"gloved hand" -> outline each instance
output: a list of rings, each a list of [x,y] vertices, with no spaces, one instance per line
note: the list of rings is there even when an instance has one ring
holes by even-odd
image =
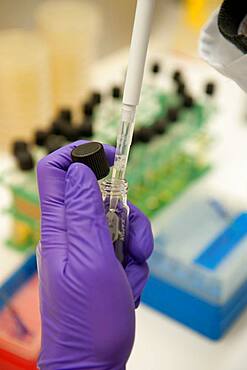
[[[129,252],[128,261],[125,271],[115,256],[113,247],[104,212],[100,190],[95,176],[89,168],[79,163],[71,163],[70,154],[72,149],[84,141],[78,141],[52,153],[39,162],[37,171],[41,208],[41,241],[37,248],[37,255],[40,286],[40,304],[42,324],[42,346],[38,367],[43,370],[97,370],[123,370],[131,352],[135,334],[135,307],[139,302],[140,296],[148,276],[148,267],[146,261],[153,249],[153,239],[149,220],[135,207],[130,204],[130,214],[128,248]],[[113,164],[114,150],[111,146],[104,145],[109,164]]]
[[[199,54],[206,62],[212,66],[222,74],[236,82],[243,90],[247,92],[247,54],[244,54],[233,44],[230,41],[226,40],[220,32],[218,26],[218,16],[219,10],[214,12],[214,13],[202,30],[201,33],[199,45]]]

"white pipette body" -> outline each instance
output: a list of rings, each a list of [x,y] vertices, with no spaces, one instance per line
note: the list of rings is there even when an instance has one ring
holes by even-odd
[[[117,138],[117,144],[115,160],[112,175],[112,180],[117,179],[123,179],[125,174],[132,137],[133,136],[136,108],[139,103],[145,65],[148,45],[150,35],[155,3],[155,0],[137,0],[137,4],[131,43],[129,55],[128,67],[124,89],[120,126]]]
[[[140,96],[141,89],[143,80],[143,76],[150,34],[155,2],[155,0],[138,0],[137,3],[135,18],[130,49],[129,56],[128,67],[124,90],[123,99],[123,105],[137,106],[139,104]]]

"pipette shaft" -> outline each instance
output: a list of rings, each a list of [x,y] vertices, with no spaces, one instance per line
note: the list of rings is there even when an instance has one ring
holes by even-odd
[[[125,174],[130,147],[133,135],[136,109],[136,107],[139,103],[142,84],[148,45],[150,36],[152,19],[154,10],[155,0],[138,0],[136,9],[135,18],[130,49],[128,66],[124,90],[120,127],[118,132],[116,153],[112,176],[112,182],[115,179],[123,179]]]

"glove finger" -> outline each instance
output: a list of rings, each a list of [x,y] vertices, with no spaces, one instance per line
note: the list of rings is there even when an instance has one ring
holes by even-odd
[[[113,247],[110,234],[105,215],[101,192],[95,176],[91,169],[80,163],[74,163],[70,166],[66,175],[65,198],[65,215],[67,231],[68,248],[68,258],[80,263],[95,264],[101,257],[114,256]]]
[[[133,204],[129,203],[130,210],[129,223],[128,249],[128,252],[137,263],[141,264],[145,262],[150,256],[153,250],[153,236],[150,222],[148,218],[136,207]]]
[[[42,246],[47,246],[57,244],[63,245],[64,243],[66,230],[65,219],[64,201],[65,181],[66,172],[72,162],[71,159],[71,151],[77,146],[88,141],[80,140],[64,147],[50,154],[39,161],[37,168],[37,177],[39,190],[41,211],[42,216],[41,221],[41,242]],[[105,145],[104,147],[109,164],[112,165],[114,160],[115,149],[109,145]]]
[[[136,309],[137,308],[139,304],[141,295],[147,281],[149,274],[149,268],[147,262],[145,262],[141,264],[136,263],[133,259],[130,258],[129,262],[126,267],[125,270],[130,286],[131,286],[135,304]]]

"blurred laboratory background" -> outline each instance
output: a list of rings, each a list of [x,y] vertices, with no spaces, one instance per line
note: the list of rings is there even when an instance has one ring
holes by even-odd
[[[102,24],[102,32],[99,38],[97,53],[97,57],[102,57],[117,50],[127,46],[130,40],[135,8],[135,0],[93,0],[92,2],[97,6],[100,13]],[[2,0],[0,6],[0,28],[5,29],[11,27],[23,27],[31,29],[35,26],[35,15],[37,11],[37,7],[44,1],[40,0],[25,0],[21,1],[15,0],[12,1]],[[177,21],[183,11],[182,0],[157,0],[155,19],[153,33],[161,31],[166,42],[170,42],[167,39],[167,33],[172,34],[174,27],[178,26]],[[205,20],[210,11],[216,7],[220,2],[216,0],[212,0],[205,3],[200,0],[193,10],[194,14],[194,20],[199,26]],[[188,6],[194,2],[191,1],[184,1],[188,3]],[[198,14],[197,9],[199,10],[200,14]],[[169,28],[165,27],[169,24]]]
[[[247,215],[247,173],[246,168],[247,144],[247,123],[246,96],[238,86],[205,64],[198,55],[198,42],[201,28],[214,10],[221,4],[221,0],[157,0],[140,104],[137,113],[134,133],[127,173],[129,188],[128,197],[151,219],[155,242],[154,252],[150,260],[150,277],[137,312],[137,336],[127,370],[247,370],[247,357],[245,345],[247,338]],[[36,162],[42,157],[79,138],[115,144],[120,115],[121,102],[136,4],[136,0],[0,0],[0,7],[0,287],[0,370],[35,369],[40,346],[40,326],[37,273],[35,251],[40,231],[40,215],[35,173]]]

